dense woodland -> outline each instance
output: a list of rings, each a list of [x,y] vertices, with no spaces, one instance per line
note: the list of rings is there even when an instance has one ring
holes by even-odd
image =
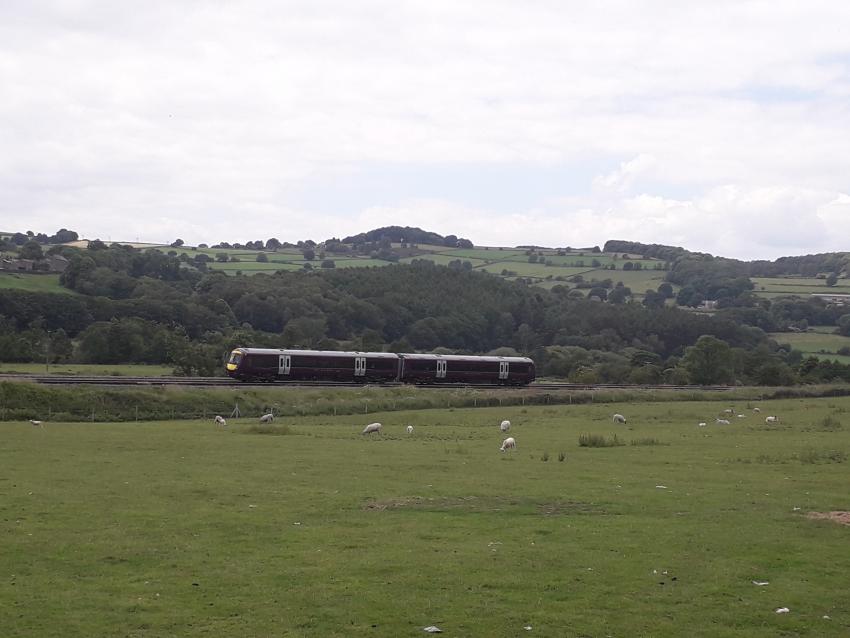
[[[704,299],[718,299],[719,312],[707,314],[664,304],[673,292],[668,282],[636,304],[613,280],[595,288],[572,290],[559,286],[547,290],[468,269],[438,266],[425,259],[406,265],[229,276],[165,252],[94,241],[85,249],[54,245],[46,251],[63,254],[70,262],[60,281],[76,295],[0,290],[0,358],[9,361],[65,361],[95,363],[166,363],[185,374],[220,374],[225,353],[239,345],[333,349],[523,354],[534,357],[540,374],[579,382],[707,384],[726,383],[779,385],[850,379],[850,366],[803,358],[801,353],[770,339],[766,333],[827,324],[850,336],[850,316],[846,307],[830,305],[816,299],[787,298],[770,301],[753,296],[750,275],[784,268],[803,273],[844,268],[843,255],[819,255],[764,262],[742,262],[689,252],[679,248],[623,242],[607,242],[605,251],[657,256],[670,264],[666,278],[682,287],[676,299],[679,306],[691,306]],[[386,242],[387,236],[376,231],[334,242]],[[461,241],[454,237],[434,237],[398,230],[417,241]]]

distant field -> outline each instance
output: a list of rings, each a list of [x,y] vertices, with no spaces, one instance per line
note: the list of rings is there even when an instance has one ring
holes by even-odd
[[[779,343],[786,343],[808,355],[813,355],[821,359],[835,360],[844,363],[850,363],[850,357],[836,354],[841,347],[850,347],[850,337],[834,334],[828,334],[818,331],[801,333],[769,333],[769,336]]]
[[[780,636],[844,637],[850,635],[848,527],[807,515],[850,509],[847,487],[850,398],[762,401],[760,417],[745,400],[731,404],[746,417],[726,426],[714,425],[720,402],[630,403],[415,411],[332,417],[291,417],[260,430],[253,419],[230,420],[224,429],[207,420],[134,423],[4,423],[0,455],[0,574],[0,624],[4,638],[39,636],[203,636],[382,637],[424,636],[423,627],[437,625],[447,637],[614,636],[761,638]],[[510,418],[518,450],[501,454],[498,422]],[[604,448],[579,447],[581,434],[620,440],[622,445]],[[370,420],[384,423],[385,433],[368,439],[359,432]],[[614,426],[613,412],[626,414],[629,426]],[[764,414],[780,415],[780,425],[765,426]]]
[[[513,256],[524,255],[524,250],[506,249],[500,250],[494,247],[486,250],[482,248],[468,249],[457,249],[447,252],[443,249],[444,254],[450,254],[462,259],[473,258],[487,260],[500,260],[507,259]]]
[[[431,261],[439,265],[448,265],[450,262],[458,260],[463,261],[468,261],[474,266],[485,264],[483,260],[457,255],[453,252],[446,252],[448,253],[430,254],[425,254],[401,259],[399,263],[409,263],[416,259],[421,259]]]
[[[52,292],[70,294],[76,294],[75,292],[61,286],[59,282],[60,274],[31,274],[9,273],[0,273],[0,288],[8,288],[36,292]]]
[[[219,270],[228,273],[234,273],[237,271],[241,271],[246,274],[261,272],[273,272],[279,270],[299,270],[302,268],[301,264],[297,264],[274,262],[239,261],[241,262],[212,263],[207,264],[210,270]]]
[[[807,296],[814,293],[821,294],[850,294],[850,282],[845,279],[839,279],[837,284],[831,287],[827,286],[824,279],[810,278],[779,277],[775,278],[751,278],[755,286],[754,292],[763,296],[772,297],[784,295],[794,295]]]
[[[48,372],[52,374],[93,376],[137,376],[142,377],[153,376],[171,376],[174,370],[173,366],[154,365],[70,364],[57,364],[51,363],[48,369],[44,363],[14,363],[0,362],[0,373],[44,374]]]

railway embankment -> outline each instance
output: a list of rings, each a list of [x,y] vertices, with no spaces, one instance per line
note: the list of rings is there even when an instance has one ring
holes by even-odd
[[[442,388],[359,386],[329,387],[282,386],[276,385],[213,387],[161,385],[135,386],[51,385],[24,380],[2,380],[0,384],[0,420],[9,421],[32,419],[66,422],[93,421],[127,422],[172,419],[212,419],[216,414],[250,416],[272,412],[278,417],[318,415],[365,415],[386,411],[516,406],[662,401],[755,401],[764,399],[850,395],[850,386],[805,386],[789,388],[738,388],[722,392],[696,389],[625,388],[605,387],[579,389],[563,387],[534,387],[513,389],[457,387]]]

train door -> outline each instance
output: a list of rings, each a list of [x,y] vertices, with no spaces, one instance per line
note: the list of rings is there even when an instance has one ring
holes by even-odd
[[[447,361],[443,360],[437,360],[436,377],[438,379],[445,379],[447,370]]]
[[[364,377],[366,373],[366,357],[355,357],[354,364],[355,362],[354,373],[354,377]]]
[[[507,380],[509,377],[509,362],[505,361],[501,361],[499,364],[499,377],[498,375],[499,380]]]
[[[291,369],[291,355],[279,355],[279,369],[278,374],[282,376],[286,376],[290,375]]]

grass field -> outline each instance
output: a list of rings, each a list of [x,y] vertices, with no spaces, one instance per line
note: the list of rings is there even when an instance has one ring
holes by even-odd
[[[59,274],[32,274],[0,273],[0,288],[7,288],[36,292],[54,292],[70,294],[77,294],[59,284]]]
[[[812,355],[822,359],[836,360],[845,363],[850,363],[850,356],[836,354],[841,347],[850,347],[850,337],[834,334],[828,334],[821,331],[800,333],[772,333],[768,335],[779,343],[786,343],[808,355]]]
[[[302,417],[252,433],[253,419],[218,428],[207,422],[157,422],[142,424],[3,424],[0,452],[0,575],[0,624],[4,636],[420,636],[433,623],[450,636],[847,636],[850,632],[850,604],[846,594],[849,527],[807,519],[806,512],[850,509],[846,455],[850,447],[850,398],[770,401],[755,416],[743,401],[733,407],[748,416],[724,427],[712,423],[723,403],[655,403],[401,412],[357,417]],[[579,448],[579,434],[616,435],[627,445],[607,448]],[[519,449],[514,454],[499,454],[501,418],[510,418]],[[382,420],[386,432],[370,440],[358,435],[365,422]],[[628,415],[628,427],[610,423],[614,411]],[[781,425],[766,427],[764,414],[780,414]],[[412,437],[402,432],[408,422],[415,427]]]
[[[74,364],[62,364],[50,363],[49,368],[49,374],[96,376],[172,376],[174,366],[144,365]],[[12,363],[0,362],[0,373],[45,374],[46,368],[44,363]]]

